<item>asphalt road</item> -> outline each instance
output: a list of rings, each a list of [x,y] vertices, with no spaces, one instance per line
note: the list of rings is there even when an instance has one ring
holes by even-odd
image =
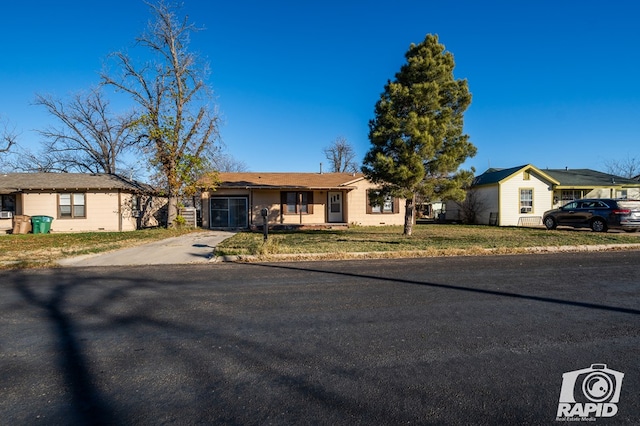
[[[621,390],[614,417],[597,419],[598,424],[640,424],[640,269],[640,251],[624,252],[332,262],[76,268],[0,272],[0,425],[156,424],[279,424],[458,424],[555,424],[564,373],[602,364],[625,375],[621,386],[614,378],[608,384]],[[585,379],[584,373],[570,383],[578,399]]]

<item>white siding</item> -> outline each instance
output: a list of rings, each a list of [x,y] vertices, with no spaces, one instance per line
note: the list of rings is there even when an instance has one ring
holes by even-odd
[[[627,191],[627,198],[630,199],[640,199],[640,188],[628,188]]]
[[[464,209],[475,212],[475,224],[490,225],[490,215],[497,213],[499,209],[498,200],[498,185],[487,185],[474,188],[467,192],[467,197],[463,202],[446,201],[446,210],[445,219],[448,221],[466,221]]]
[[[584,198],[611,198],[616,196],[615,193],[615,189],[611,188],[601,188],[603,187],[594,189],[586,194],[585,194]]]
[[[476,224],[490,225],[490,214],[499,214],[499,189],[497,185],[490,186],[475,188],[478,206],[476,214]]]
[[[552,191],[551,184],[543,179],[531,170],[529,180],[524,180],[524,172],[520,171],[500,185],[500,193],[499,226],[518,226],[524,223],[530,225],[538,219],[541,219],[545,211],[551,209],[552,201]],[[533,209],[531,213],[520,213],[520,189],[533,189]]]

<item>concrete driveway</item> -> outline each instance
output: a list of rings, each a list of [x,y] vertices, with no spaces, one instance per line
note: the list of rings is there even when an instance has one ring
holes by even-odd
[[[214,253],[216,246],[226,239],[234,235],[234,232],[222,231],[204,231],[158,241],[130,248],[104,253],[63,259],[58,262],[61,266],[73,266],[77,267],[94,266],[158,265],[184,264],[195,263],[207,263],[214,259]]]

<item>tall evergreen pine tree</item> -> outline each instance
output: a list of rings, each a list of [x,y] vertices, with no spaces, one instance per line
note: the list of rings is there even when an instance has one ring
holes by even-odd
[[[424,41],[418,45],[412,44],[405,56],[407,61],[396,75],[394,81],[389,81],[375,107],[375,118],[369,122],[369,138],[372,145],[364,159],[362,170],[369,179],[380,186],[380,190],[370,191],[370,200],[379,206],[386,196],[406,198],[406,210],[404,234],[411,235],[414,221],[416,196],[420,194],[425,202],[447,199],[463,200],[465,192],[461,187],[473,177],[473,171],[458,171],[459,166],[468,158],[475,155],[476,149],[463,132],[463,114],[472,101],[466,80],[456,80],[453,75],[454,63],[453,55],[440,44],[436,35],[427,35]]]

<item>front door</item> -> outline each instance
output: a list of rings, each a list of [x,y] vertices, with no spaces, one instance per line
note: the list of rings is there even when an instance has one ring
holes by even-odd
[[[328,192],[328,222],[333,223],[338,223],[343,222],[343,192]]]

